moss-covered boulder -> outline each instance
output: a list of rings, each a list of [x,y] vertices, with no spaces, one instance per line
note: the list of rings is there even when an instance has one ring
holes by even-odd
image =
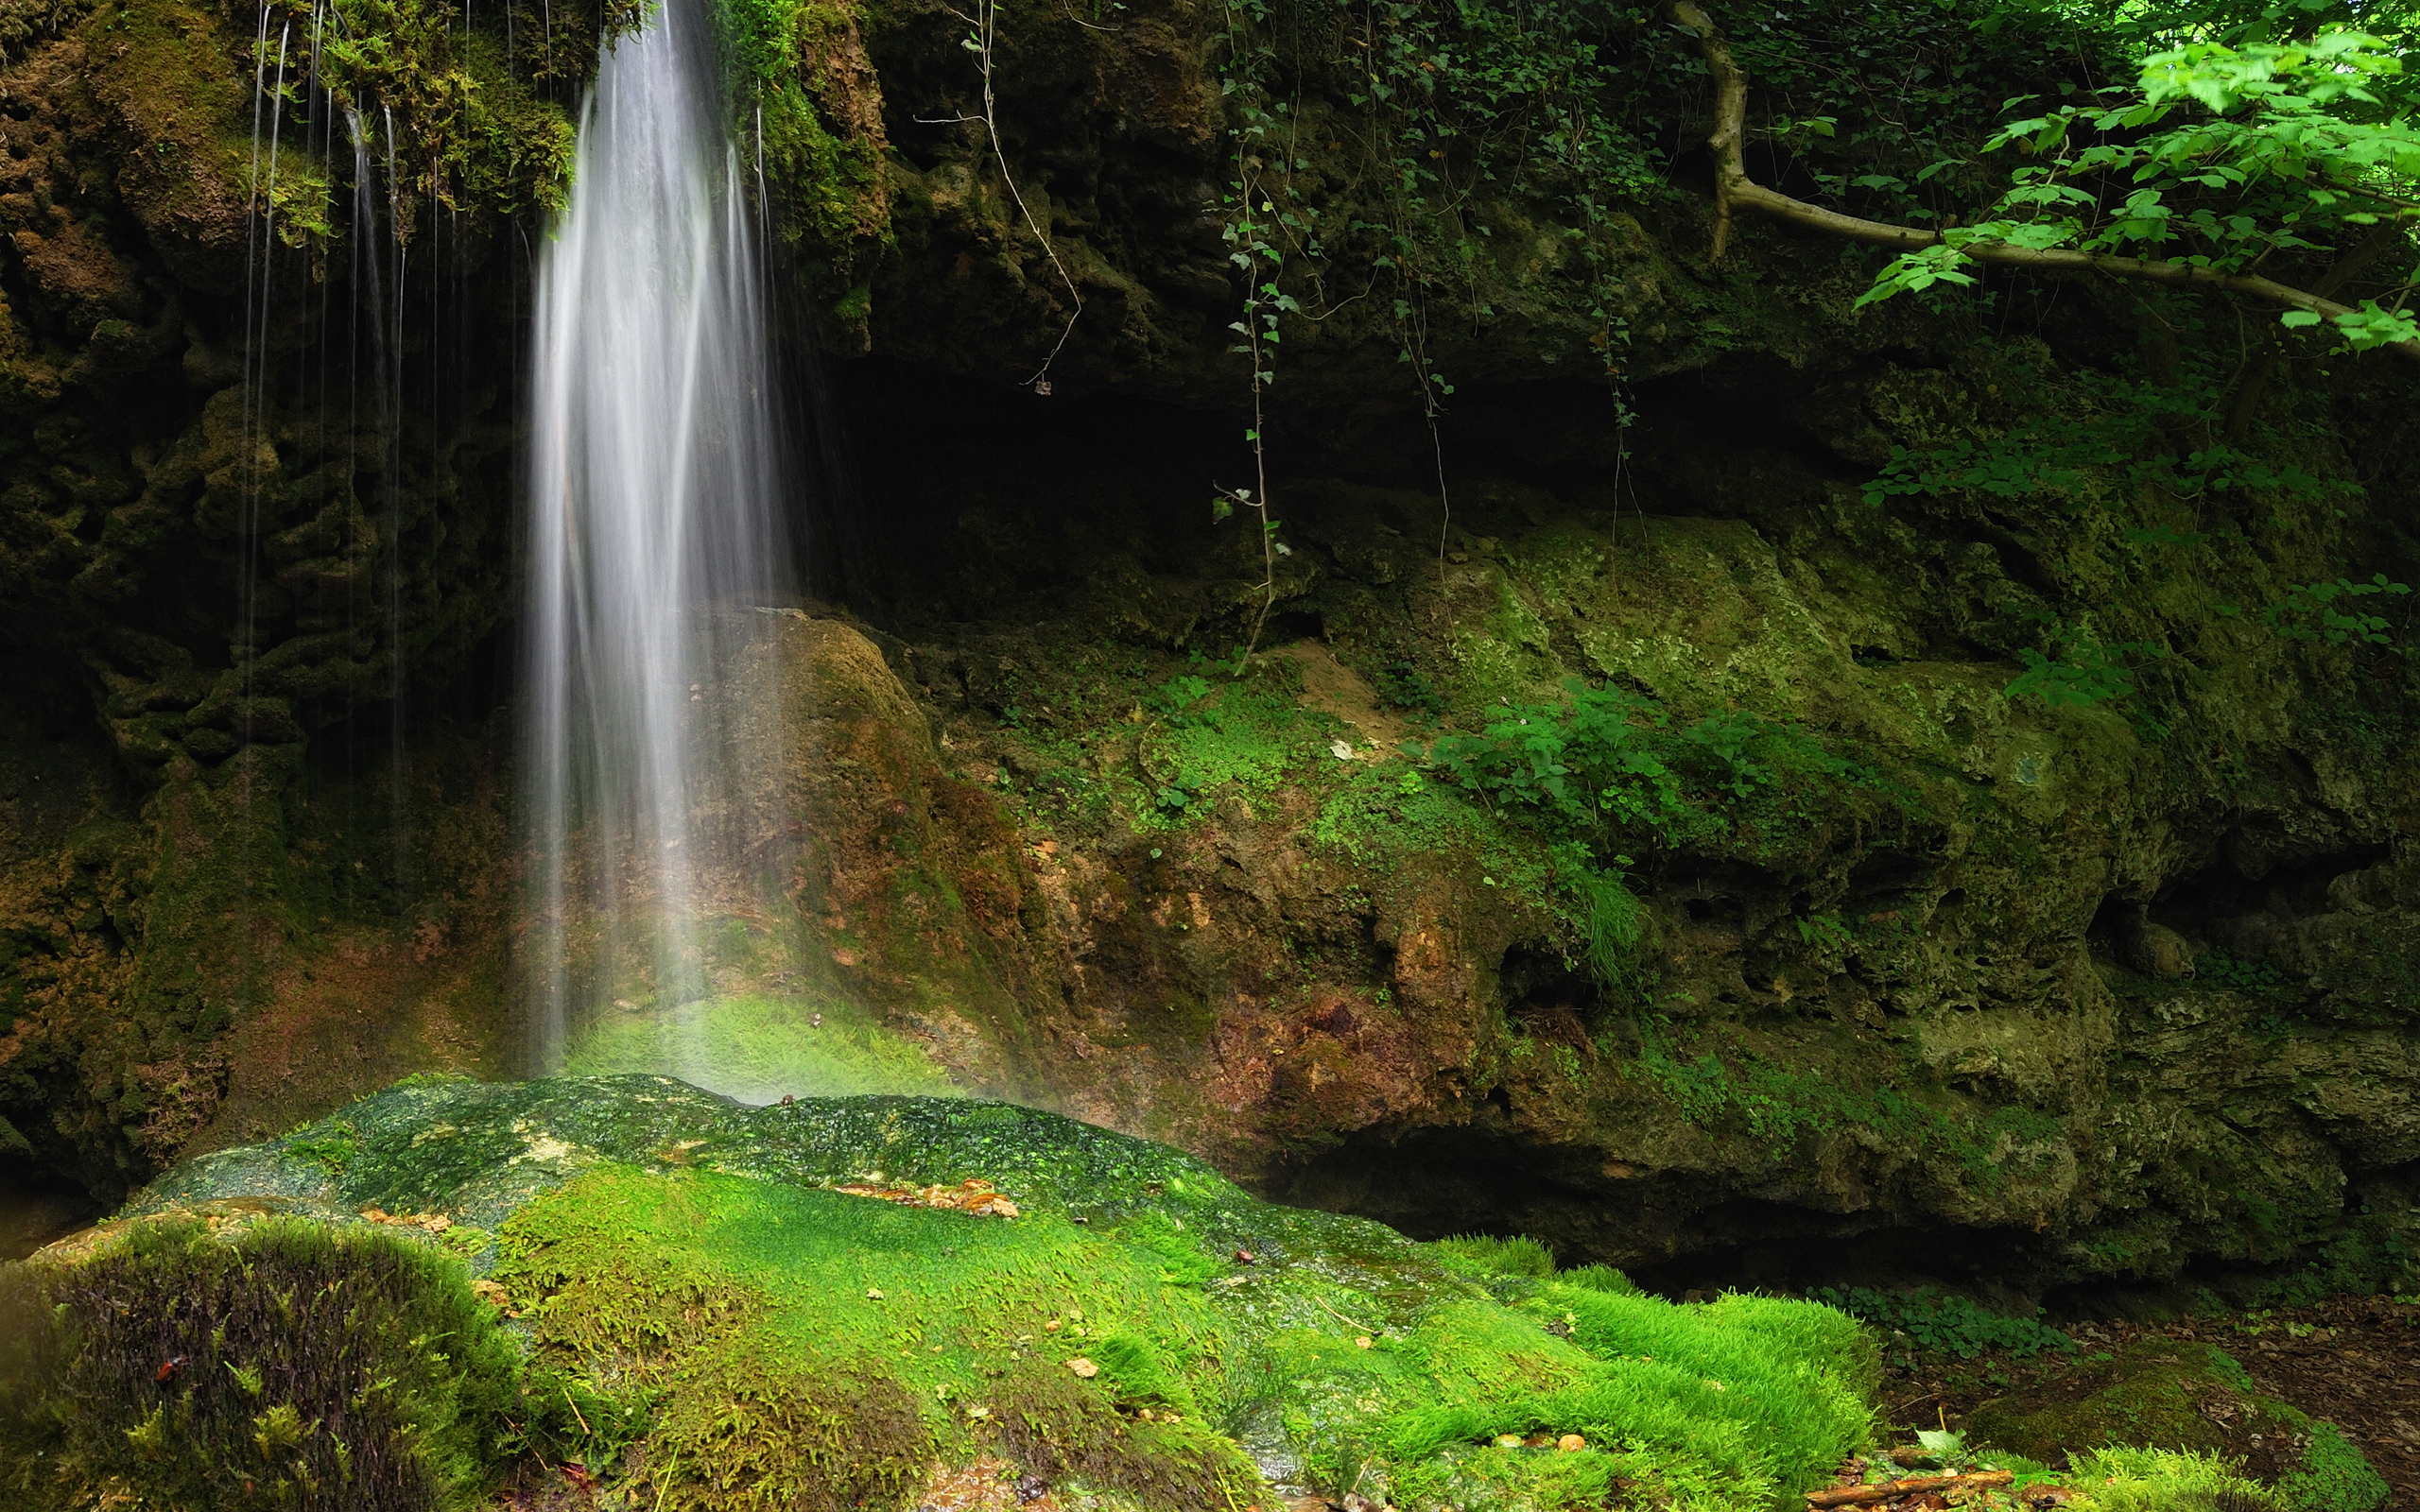
[[[2149,1490],[2127,1484],[2218,1474],[2219,1481],[2248,1477],[2273,1489],[2256,1499],[2245,1491],[2246,1504],[2270,1504],[2290,1512],[2366,1512],[2384,1503],[2389,1489],[2361,1454],[2336,1428],[2259,1391],[2240,1364],[2213,1345],[2153,1336],[2088,1357],[2077,1370],[2028,1390],[1986,1403],[1970,1418],[1970,1434],[1976,1440],[2043,1462],[2074,1461],[2080,1486],[2098,1478],[2107,1483],[2100,1499],[2114,1506],[2161,1506]]]
[[[1180,1512],[1314,1493],[1425,1508],[1598,1506],[1614,1498],[1703,1508],[1766,1508],[1820,1481],[1866,1437],[1876,1353],[1855,1322],[1823,1306],[1740,1295],[1684,1307],[1640,1295],[1601,1266],[1559,1273],[1534,1244],[1415,1244],[1370,1222],[1264,1205],[1184,1154],[1030,1109],[964,1098],[814,1099],[751,1109],[662,1077],[628,1076],[499,1085],[441,1080],[401,1085],[284,1138],[181,1166],[109,1223],[9,1272],[9,1295],[58,1308],[6,1407],[20,1489],[62,1505],[104,1484],[138,1505],[168,1505],[169,1482],[143,1480],[147,1454],[176,1458],[179,1507],[449,1505],[530,1452],[644,1507],[908,1507],[951,1477],[1036,1476],[1067,1497]],[[420,1426],[401,1460],[372,1462],[376,1413]],[[418,1310],[437,1310],[412,1329],[355,1326]],[[496,1366],[503,1335],[517,1335],[527,1360]],[[280,1315],[283,1332],[233,1322]]]

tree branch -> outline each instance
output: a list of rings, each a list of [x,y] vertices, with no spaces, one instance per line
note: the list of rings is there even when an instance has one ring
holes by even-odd
[[[2251,431],[2265,387],[2284,354],[2284,345],[2275,327],[2265,330],[2260,352],[2244,375],[2230,410],[2225,435],[2230,444],[2239,443]],[[2384,221],[2328,269],[2313,286],[2313,293],[2322,298],[2330,297],[2378,258],[2393,250],[2403,239],[2405,233],[2395,221]]]
[[[1743,207],[1828,234],[1906,251],[1938,244],[1943,238],[1938,232],[1852,216],[1800,200],[1755,183],[1746,173],[1742,147],[1747,81],[1720,33],[1695,0],[1671,0],[1668,14],[1697,36],[1716,89],[1716,130],[1707,140],[1716,156],[1717,220],[1712,256],[1719,264],[1726,249],[1732,211]],[[2355,313],[2350,306],[2257,275],[2233,274],[2184,262],[2133,258],[2065,249],[2031,249],[2000,242],[1978,242],[1959,249],[1976,262],[2041,271],[2093,272],[2170,284],[2226,290],[2328,318]],[[2420,361],[2420,339],[2391,344],[2393,351]]]

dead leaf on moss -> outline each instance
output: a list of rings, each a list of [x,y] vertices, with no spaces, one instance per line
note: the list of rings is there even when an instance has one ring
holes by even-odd
[[[1021,1213],[1016,1205],[987,1180],[970,1179],[955,1187],[938,1185],[920,1188],[851,1183],[834,1189],[841,1193],[910,1206],[956,1211],[980,1217],[1017,1218]]]
[[[441,1233],[453,1227],[453,1220],[443,1214],[397,1213],[391,1215],[376,1206],[360,1211],[359,1217],[370,1223],[393,1227],[416,1228],[430,1233]]]
[[[1064,1362],[1067,1367],[1080,1378],[1090,1379],[1097,1377],[1100,1372],[1098,1365],[1086,1357],[1078,1357]]]

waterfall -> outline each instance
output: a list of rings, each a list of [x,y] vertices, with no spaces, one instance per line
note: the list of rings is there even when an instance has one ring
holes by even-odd
[[[667,0],[643,28],[607,52],[580,124],[570,205],[542,256],[534,319],[526,792],[531,799],[535,928],[528,945],[534,1051],[550,1071],[586,1013],[614,1001],[680,1006],[712,990],[700,920],[734,910],[727,881],[708,857],[723,839],[703,816],[728,813],[734,761],[779,759],[734,735],[738,714],[773,692],[735,683],[766,677],[768,659],[741,657],[755,605],[783,589],[774,414],[760,273],[737,154],[723,129],[711,31],[700,0]],[[677,1043],[661,1069],[683,1071]]]

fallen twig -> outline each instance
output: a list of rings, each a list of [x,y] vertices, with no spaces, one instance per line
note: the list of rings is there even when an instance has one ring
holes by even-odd
[[[2014,1472],[2005,1469],[1959,1474],[1905,1478],[1877,1484],[1806,1493],[1808,1506],[1814,1509],[1883,1503],[1922,1492],[1946,1491],[1962,1487],[1981,1488],[2012,1485]]]

